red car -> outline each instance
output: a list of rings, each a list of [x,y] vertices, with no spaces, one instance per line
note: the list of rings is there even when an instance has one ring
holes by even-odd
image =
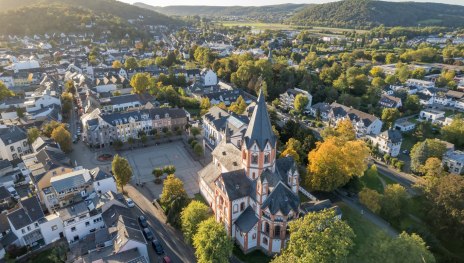
[[[167,256],[163,257],[163,258],[162,262],[165,263],[171,263],[171,259]]]

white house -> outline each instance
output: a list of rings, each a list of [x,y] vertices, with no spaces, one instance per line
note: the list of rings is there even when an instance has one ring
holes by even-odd
[[[210,69],[206,69],[206,68],[201,71],[200,75],[204,86],[213,86],[218,84],[218,78],[216,73]]]
[[[18,159],[22,156],[31,152],[30,146],[27,141],[27,133],[23,129],[16,126],[13,126],[5,128],[0,128],[0,159],[13,160]]]
[[[438,119],[446,117],[445,116],[445,112],[443,111],[432,109],[425,109],[421,111],[419,115],[419,120],[431,121],[433,123],[437,121]]]
[[[401,120],[397,120],[394,125],[394,129],[396,129],[402,132],[408,132],[414,130],[416,125],[415,124],[411,122],[406,119],[399,119]]]
[[[390,129],[383,132],[376,136],[368,136],[368,137],[372,143],[372,145],[378,149],[380,153],[388,154],[393,157],[397,157],[399,155],[401,147],[402,139],[401,133],[399,131],[395,130],[390,130]]]
[[[447,170],[451,173],[459,174],[463,174],[464,170],[463,171],[464,165],[464,152],[456,150],[457,151],[449,151],[444,154],[442,160],[443,165],[449,169]]]
[[[93,187],[94,191],[101,194],[101,193],[112,192],[116,193],[118,192],[116,183],[114,177],[109,173],[105,172],[100,168],[98,167],[91,170],[90,171],[90,175],[92,176],[93,182]]]
[[[380,133],[383,124],[376,116],[369,114],[363,112],[334,102],[330,106],[331,108],[329,112],[328,117],[329,121],[336,125],[340,120],[348,119],[351,121],[356,132],[357,137],[362,137],[366,135],[376,135]]]
[[[285,93],[280,94],[279,98],[281,107],[287,110],[294,109],[294,103],[295,99],[298,94],[302,94],[304,96],[308,99],[308,103],[305,107],[305,112],[310,112],[311,110],[312,100],[312,96],[307,91],[296,88],[292,89],[288,89]]]
[[[31,112],[35,111],[54,105],[61,106],[61,102],[59,97],[53,95],[55,93],[47,89],[43,94],[26,98],[25,104],[27,112]]]
[[[410,86],[414,86],[418,87],[422,89],[427,88],[433,88],[435,87],[435,83],[433,81],[429,81],[416,79],[408,79],[406,82],[406,84]]]
[[[386,95],[382,95],[379,101],[379,103],[382,107],[389,108],[398,108],[402,107],[402,99],[394,96]]]

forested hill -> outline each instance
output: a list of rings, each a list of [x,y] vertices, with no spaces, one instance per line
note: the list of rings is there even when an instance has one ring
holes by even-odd
[[[0,33],[18,34],[39,33],[58,31],[69,31],[76,30],[87,23],[94,22],[97,26],[102,25],[109,28],[121,27],[122,28],[134,28],[138,25],[166,25],[177,24],[178,21],[165,15],[149,10],[141,8],[114,0],[0,0]],[[133,24],[128,23],[130,19],[138,21]]]
[[[407,26],[430,25],[449,26],[453,27],[460,26],[464,26],[464,6],[452,5],[433,3],[405,2],[393,2],[366,0],[346,0],[342,1],[308,6],[294,15],[287,21],[293,24],[305,25],[340,27],[359,27],[368,28],[380,25],[391,26]]]
[[[156,11],[164,14],[178,16],[191,16],[195,15],[207,17],[219,17],[230,16],[245,17],[263,20],[272,20],[273,17],[290,17],[295,12],[309,5],[301,4],[287,4],[263,6],[206,6],[169,6],[163,7],[153,6],[142,3],[134,3],[134,5]]]

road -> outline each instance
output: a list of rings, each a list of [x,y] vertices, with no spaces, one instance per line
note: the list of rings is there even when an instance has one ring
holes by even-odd
[[[143,213],[147,218],[156,238],[161,242],[165,251],[166,255],[170,257],[173,263],[190,262],[196,262],[193,248],[185,243],[182,235],[179,231],[163,222],[166,222],[166,218],[162,211],[158,209],[142,194],[138,191],[143,191],[143,188],[135,188],[134,186],[127,184],[124,189],[132,199],[140,211],[137,212]],[[153,249],[149,243],[149,254],[151,259],[150,262],[159,262],[159,257],[155,254]],[[137,214],[138,217],[141,214]]]
[[[417,178],[413,175],[397,171],[391,168],[385,164],[381,162],[378,161],[374,161],[377,167],[378,172],[388,178],[398,183],[403,186],[412,194],[417,194],[415,190],[411,187],[416,183],[417,179]]]

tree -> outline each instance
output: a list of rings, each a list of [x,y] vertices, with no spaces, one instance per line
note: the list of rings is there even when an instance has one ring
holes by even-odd
[[[122,61],[116,60],[114,62],[113,60],[112,67],[112,68],[117,69],[119,69],[123,67],[123,64],[120,62]]]
[[[28,143],[31,144],[40,136],[40,130],[36,127],[32,127],[28,129],[27,132]]]
[[[231,103],[230,107],[229,105],[229,110],[237,114],[243,114],[243,113],[246,109],[247,105],[245,101],[242,96],[239,96],[235,102]]]
[[[375,190],[370,189],[366,187],[359,192],[359,201],[364,205],[370,210],[375,213],[379,213],[381,209],[381,201],[382,195]]]
[[[356,138],[356,133],[352,124],[350,120],[346,119],[344,120],[339,121],[335,129],[331,127],[326,128],[321,132],[321,136],[325,139],[327,139],[331,137],[335,137],[341,140],[342,141],[348,141],[355,140]]]
[[[297,163],[300,163],[300,157],[299,153],[301,150],[301,142],[296,139],[292,138],[290,138],[287,142],[285,146],[285,150],[281,153],[281,157],[291,156]]]
[[[303,112],[306,108],[307,104],[308,106],[309,101],[308,97],[303,94],[299,93],[300,94],[297,94],[294,100],[294,106],[295,110],[299,112],[299,113]]]
[[[380,67],[374,67],[370,70],[369,74],[370,72],[370,74],[373,78],[378,77],[383,78],[385,74],[384,73],[383,69]]]
[[[176,167],[173,165],[167,165],[163,168],[163,172],[169,175],[170,174],[174,174],[176,171]]]
[[[229,262],[229,257],[231,256],[233,248],[233,242],[229,237],[226,232],[223,224],[219,223],[212,217],[208,219],[203,221],[198,225],[198,229],[196,233],[193,238],[193,244],[195,248],[195,254],[197,258],[198,263],[225,263]]]
[[[408,195],[405,188],[398,184],[388,184],[385,188],[381,203],[381,213],[387,218],[391,220],[397,220],[408,204]]]
[[[399,110],[396,108],[385,108],[382,110],[382,114],[381,118],[387,128],[392,128],[395,121],[399,118],[400,114]]]
[[[147,136],[144,134],[140,136],[140,139],[143,145],[145,145],[145,144],[148,140]]]
[[[385,82],[386,84],[393,85],[397,82],[397,79],[395,75],[388,75],[387,77],[386,75]]]
[[[72,148],[72,138],[70,133],[62,126],[58,126],[58,127],[54,129],[51,135],[51,138],[58,143],[60,147],[63,151],[67,153],[71,152]]]
[[[345,221],[334,219],[336,213],[332,210],[325,210],[317,213],[310,213],[301,218],[294,220],[289,223],[291,235],[286,247],[283,251],[281,255],[276,258],[273,262],[296,262],[300,263],[335,262],[344,262],[354,244],[355,233]],[[289,258],[293,260],[288,261]]]
[[[131,149],[132,149],[135,142],[135,139],[133,137],[129,137],[127,140],[127,141],[131,147]]]
[[[127,159],[116,154],[113,159],[112,164],[112,171],[115,178],[117,185],[122,188],[122,192],[124,192],[124,187],[131,179],[133,174],[132,173],[132,169]]]
[[[425,141],[419,142],[412,147],[410,155],[411,159],[411,169],[419,173],[421,168],[430,157],[434,157],[440,159],[441,159],[446,150],[446,145],[442,141],[435,139],[426,139]]]
[[[0,100],[3,100],[9,97],[11,97],[15,95],[13,91],[9,90],[7,86],[1,81],[0,82]]]
[[[197,127],[192,127],[190,128],[190,132],[194,137],[194,138],[201,133],[200,129]]]
[[[428,158],[424,165],[421,167],[421,171],[424,176],[429,177],[433,177],[437,178],[443,176],[444,172],[444,171],[441,160],[435,157],[432,157]]]
[[[459,115],[454,118],[453,119],[450,125],[445,126],[441,128],[441,130],[444,140],[453,143],[456,147],[460,148],[464,147],[464,120],[461,115]]]
[[[138,94],[146,92],[150,84],[150,77],[148,73],[136,73],[136,74],[132,76],[130,83],[133,89],[133,93],[137,93]]]
[[[196,144],[193,148],[194,152],[199,156],[202,156],[204,153],[203,147],[199,144]]]
[[[118,139],[112,142],[114,143],[112,144],[116,151],[117,150],[118,150],[122,148],[123,144],[124,143],[120,140]]]
[[[128,69],[134,69],[138,67],[138,64],[136,58],[132,57],[130,57],[126,59],[125,64],[125,68]]]
[[[416,95],[408,95],[405,101],[404,106],[409,112],[409,114],[413,113],[417,113],[421,108],[420,101],[419,97]]]
[[[185,241],[189,244],[192,244],[193,238],[197,232],[199,224],[210,217],[210,208],[201,202],[196,200],[192,200],[181,212],[182,232],[183,232]]]
[[[155,183],[159,184],[160,183],[161,183],[160,177],[164,174],[163,169],[159,168],[156,168],[152,170],[152,174],[154,175],[156,179],[155,178]]]
[[[383,78],[379,77],[376,77],[372,79],[371,83],[373,87],[378,88],[382,88],[384,87],[386,83]]]
[[[410,234],[403,232],[396,238],[382,238],[375,242],[374,247],[371,251],[372,262],[397,263],[422,262],[423,263],[434,263],[435,259],[432,253],[427,248],[426,244],[420,236],[414,233]]]
[[[201,115],[203,115],[211,108],[211,104],[209,98],[207,97],[203,97],[205,98],[202,98],[200,103],[200,107],[202,111],[201,110]]]
[[[162,193],[160,197],[160,203],[164,208],[167,215],[167,219],[170,224],[174,226],[180,226],[181,223],[179,215],[189,200],[186,192],[184,188],[183,182],[173,174],[169,174],[164,183]]]
[[[51,137],[52,133],[57,127],[62,126],[64,129],[65,125],[56,121],[53,120],[49,122],[42,125],[42,129],[43,135],[47,137]]]
[[[358,176],[362,176],[367,167],[366,161],[369,154],[369,149],[364,141],[359,140],[349,141],[345,142],[336,137],[330,137],[323,142],[318,142],[315,149],[308,154],[308,169],[309,175],[308,180],[308,184],[313,190],[330,191],[346,184],[352,178]]]
[[[464,214],[463,210],[464,204],[464,176],[453,174],[449,174],[438,179],[431,187],[429,191],[424,194],[429,202],[428,217],[431,224],[438,229],[440,229],[440,234],[445,237],[448,236],[461,238],[464,233]]]

